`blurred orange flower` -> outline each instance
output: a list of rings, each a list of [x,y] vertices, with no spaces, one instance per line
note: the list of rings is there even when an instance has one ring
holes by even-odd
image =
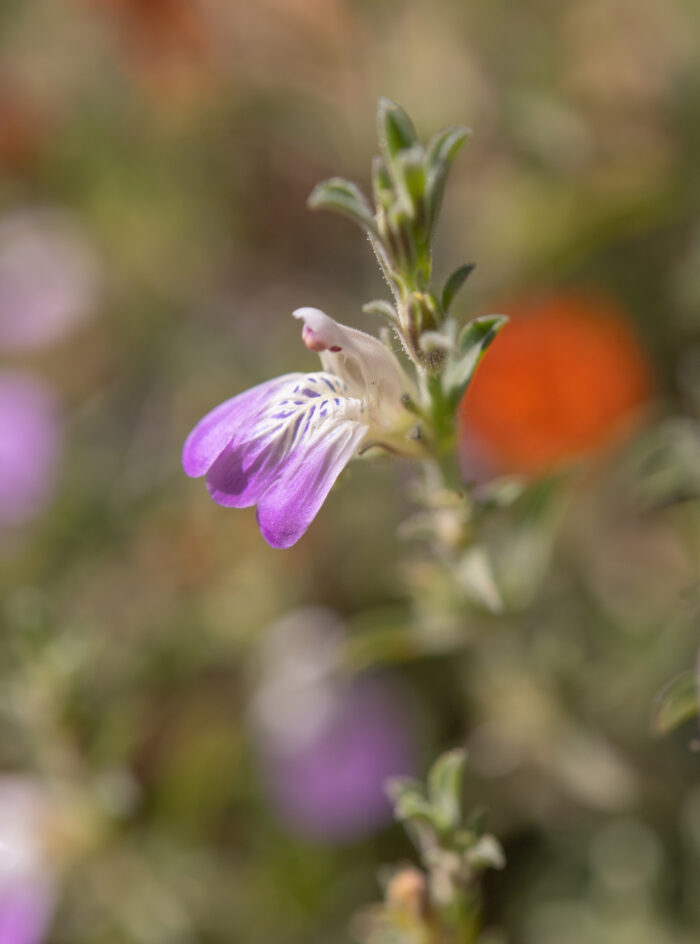
[[[468,477],[473,477],[474,468],[486,463],[489,469],[501,472],[540,473],[563,461],[602,448],[635,424],[641,406],[650,396],[653,387],[651,368],[638,339],[624,312],[611,299],[564,293],[514,302],[498,308],[511,318],[483,360],[459,407],[460,450]]]
[[[166,95],[187,96],[193,92],[205,81],[209,57],[212,50],[212,39],[209,23],[201,3],[190,0],[86,0],[94,7],[112,17],[129,64],[134,72],[152,91]]]
[[[120,19],[127,36],[127,40],[138,53],[147,56],[157,56],[176,53],[195,54],[203,50],[209,43],[200,8],[187,0],[92,0],[95,5],[114,12]]]

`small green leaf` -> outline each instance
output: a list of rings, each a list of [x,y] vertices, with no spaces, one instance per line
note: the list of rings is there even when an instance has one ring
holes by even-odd
[[[654,427],[638,444],[632,458],[632,469],[635,479],[633,488],[637,501],[646,509],[655,510],[695,500],[700,496],[700,423],[688,417],[674,417]]]
[[[426,184],[425,155],[421,145],[416,145],[404,151],[399,155],[396,162],[397,170],[404,196],[410,203],[415,217],[419,217],[423,213]]]
[[[466,830],[474,835],[479,836],[483,835],[487,813],[486,809],[483,807],[476,807],[470,814],[466,820],[465,824]]]
[[[464,327],[458,337],[458,348],[465,353],[478,349],[483,353],[494,339],[503,326],[507,323],[508,319],[506,315],[488,315],[475,318]]]
[[[358,187],[353,183],[341,178],[332,178],[318,184],[314,189],[308,200],[309,207],[316,209],[324,209],[339,213],[353,220],[361,226],[376,234],[376,224],[369,203]]]
[[[377,208],[381,208],[386,211],[391,206],[395,199],[395,194],[391,177],[384,161],[380,156],[374,156],[372,163],[372,184],[374,197]]]
[[[443,386],[453,408],[461,398],[486,350],[509,319],[502,315],[490,315],[474,319],[463,329],[458,338],[458,348],[461,354],[450,361],[443,377]]]
[[[395,242],[395,253],[398,261],[407,271],[412,271],[418,257],[418,250],[413,229],[413,222],[410,209],[405,206],[403,202],[398,201],[390,208],[387,217],[387,223]]]
[[[423,794],[423,787],[420,781],[414,778],[408,777],[395,777],[388,780],[385,784],[385,790],[391,801],[394,803],[398,802],[402,797],[408,794],[415,794],[422,798]]]
[[[439,351],[450,353],[455,351],[454,341],[449,336],[442,332],[436,331],[423,331],[419,340],[419,346],[421,350],[426,352]]]
[[[461,793],[463,777],[466,761],[466,752],[462,749],[456,749],[442,755],[433,765],[428,776],[428,792],[439,828],[444,831],[457,829],[461,818]]]
[[[449,127],[438,133],[432,140],[427,148],[426,164],[428,175],[426,190],[426,203],[428,224],[431,229],[434,225],[441,207],[446,180],[453,160],[471,132],[467,128],[459,127]]]
[[[378,106],[377,120],[380,145],[389,163],[394,160],[400,151],[407,149],[418,143],[417,135],[411,120],[405,111],[395,103],[385,98],[380,98]]]
[[[505,476],[486,483],[480,483],[478,490],[471,497],[475,504],[474,509],[475,514],[480,515],[513,506],[523,495],[527,491],[528,484],[525,479],[514,476]]]
[[[455,572],[456,583],[463,591],[471,602],[495,614],[502,613],[504,609],[504,602],[495,575],[493,565],[484,547],[477,545],[466,551],[462,556]]]
[[[465,858],[469,865],[477,871],[483,871],[486,869],[491,868],[499,870],[504,868],[506,863],[505,855],[501,845],[493,835],[488,834],[481,837],[473,847],[466,853]]]
[[[410,778],[395,778],[386,783],[386,790],[393,804],[395,817],[402,822],[417,821],[432,826],[434,812],[431,805],[425,797],[421,783]]]
[[[698,682],[695,673],[689,671],[683,673],[673,680],[658,694],[654,705],[652,717],[652,729],[656,735],[665,735],[692,718],[696,718],[700,712],[700,696],[698,690]]]
[[[394,807],[394,814],[397,819],[403,822],[421,822],[434,828],[434,812],[430,804],[426,801],[414,795],[407,795],[397,802]]]
[[[436,134],[431,140],[428,146],[426,160],[428,167],[432,170],[437,168],[439,164],[451,162],[467,139],[471,134],[471,130],[463,126],[449,126]]]
[[[447,313],[455,297],[475,267],[475,264],[466,264],[461,266],[452,273],[447,280],[443,289],[442,296],[442,306],[446,314]]]
[[[365,314],[379,315],[388,319],[393,324],[398,324],[398,317],[394,308],[390,303],[384,300],[375,299],[363,305],[362,310]]]

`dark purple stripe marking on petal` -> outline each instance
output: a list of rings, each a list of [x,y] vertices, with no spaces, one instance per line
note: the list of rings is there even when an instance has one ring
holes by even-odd
[[[309,427],[312,418],[316,408],[315,406],[312,406],[307,416],[307,420],[303,429],[302,434],[306,433]]]

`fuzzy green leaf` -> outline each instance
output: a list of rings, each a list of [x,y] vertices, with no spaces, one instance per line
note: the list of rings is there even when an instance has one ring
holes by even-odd
[[[435,818],[440,829],[444,831],[456,829],[459,824],[461,816],[461,794],[464,771],[466,763],[466,752],[462,749],[456,749],[440,756],[432,767],[428,776],[428,792],[432,806],[435,812]]]
[[[434,828],[434,812],[430,804],[426,801],[414,795],[407,795],[398,801],[395,805],[394,810],[394,814],[397,819],[403,822],[421,822]]]
[[[385,789],[387,794],[393,803],[397,802],[404,796],[408,794],[414,794],[423,797],[423,787],[420,781],[414,778],[408,777],[395,777],[388,780],[385,785]]]
[[[455,297],[475,267],[475,264],[465,264],[456,269],[448,278],[443,289],[441,301],[443,309],[447,313]]]
[[[696,718],[700,712],[700,695],[698,689],[698,682],[695,673],[689,671],[681,674],[666,686],[658,695],[655,702],[652,718],[652,730],[658,735],[665,735],[692,718]]]
[[[478,872],[480,872],[490,868],[499,870],[504,868],[506,863],[505,855],[502,846],[493,835],[488,834],[481,837],[478,841],[467,853],[465,858],[471,868]]]
[[[394,778],[387,783],[386,789],[394,807],[394,814],[397,819],[404,822],[418,821],[433,826],[433,810],[431,805],[425,797],[421,783],[410,778]]]
[[[465,127],[449,127],[438,133],[431,141],[427,149],[426,162],[428,176],[426,191],[426,200],[428,225],[433,228],[441,207],[446,180],[453,160],[471,132]]]
[[[374,156],[372,163],[372,185],[374,198],[377,208],[381,208],[386,211],[395,200],[395,194],[391,177],[384,161],[380,156]]]
[[[452,406],[455,407],[461,398],[486,350],[509,319],[504,315],[489,315],[472,320],[461,332],[458,339],[459,355],[450,361],[443,377],[443,386]]]
[[[418,257],[418,248],[416,242],[410,208],[405,205],[403,201],[397,201],[389,210],[387,216],[387,223],[390,231],[393,236],[394,254],[397,261],[404,269],[410,272],[415,265]]]
[[[309,207],[316,209],[323,209],[333,211],[350,218],[364,228],[376,234],[376,224],[369,203],[358,187],[352,182],[339,178],[332,178],[318,184],[314,189],[308,200]]]
[[[395,103],[385,98],[380,98],[378,106],[377,121],[380,144],[388,162],[391,163],[401,151],[409,148],[418,143],[417,135],[411,120],[405,111]]]
[[[397,159],[396,164],[403,196],[410,204],[415,217],[420,218],[424,211],[424,200],[427,181],[425,165],[425,154],[420,144],[402,152]]]
[[[362,308],[363,313],[372,315],[376,314],[386,318],[393,324],[398,324],[398,317],[394,308],[388,301],[377,299],[364,304]]]
[[[450,163],[454,158],[464,143],[471,134],[471,130],[463,126],[449,126],[436,134],[431,140],[428,146],[426,159],[428,166],[431,170],[436,169],[439,164]]]

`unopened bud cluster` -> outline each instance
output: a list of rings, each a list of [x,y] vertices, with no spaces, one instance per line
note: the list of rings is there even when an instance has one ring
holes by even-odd
[[[364,305],[364,310],[386,318],[395,330],[407,354],[426,379],[422,406],[437,441],[447,443],[453,430],[455,410],[480,357],[506,319],[496,316],[474,320],[460,332],[456,321],[449,315],[452,302],[474,267],[470,264],[459,266],[439,291],[432,283],[432,243],[449,171],[456,154],[470,133],[465,127],[449,127],[437,133],[426,146],[421,144],[411,119],[401,107],[383,98],[378,105],[378,127],[380,154],[374,157],[372,168],[372,188],[374,207],[354,183],[336,177],[318,184],[308,201],[311,207],[331,210],[350,218],[367,233],[379,264],[392,292],[392,301],[376,300]]]
[[[386,886],[384,902],[361,912],[355,925],[355,936],[360,944],[467,944],[475,939],[479,923],[480,901],[478,881],[484,870],[504,868],[505,860],[503,850],[495,837],[483,831],[483,815],[479,812],[465,817],[462,801],[462,784],[467,755],[460,749],[443,754],[432,767],[425,786],[415,780],[399,779],[389,784],[396,818],[400,820],[419,851],[422,868],[404,866],[395,871]]]
[[[450,301],[471,270],[472,266],[463,266],[449,281],[445,291],[438,293],[431,288],[432,264],[432,240],[441,205],[447,176],[453,160],[470,132],[464,127],[450,127],[436,134],[425,148],[420,142],[412,122],[404,110],[383,98],[378,107],[378,128],[381,153],[374,158],[372,168],[373,208],[356,185],[340,178],[334,178],[318,185],[310,197],[310,206],[330,209],[350,217],[368,233],[382,270],[392,290],[394,305],[372,303],[368,306],[391,319],[408,353],[415,362],[428,369],[438,370],[445,360],[445,351],[439,344],[423,343],[425,334],[439,331],[446,318]]]

